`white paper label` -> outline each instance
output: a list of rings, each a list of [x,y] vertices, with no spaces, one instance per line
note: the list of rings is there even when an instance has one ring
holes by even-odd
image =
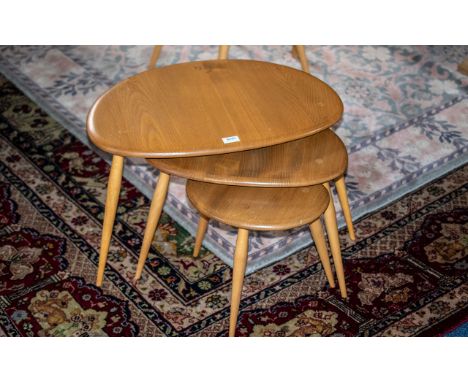
[[[240,142],[240,138],[237,136],[231,136],[229,137],[223,137],[222,140],[224,144],[227,144],[236,142]]]

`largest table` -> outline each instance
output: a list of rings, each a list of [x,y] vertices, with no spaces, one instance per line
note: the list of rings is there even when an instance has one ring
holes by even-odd
[[[99,262],[97,285],[101,285],[119,196],[124,157],[161,158],[174,158],[222,154],[254,149],[275,145],[310,136],[330,127],[342,118],[343,107],[342,102],[334,90],[322,81],[302,71],[270,63],[247,60],[213,60],[186,63],[153,69],[134,76],[114,86],[100,97],[91,108],[87,121],[88,136],[95,145],[113,155],[107,193]],[[167,191],[169,175],[161,172],[151,206],[141,252],[148,251],[154,231],[160,215]],[[224,179],[224,183],[229,183],[229,179]]]

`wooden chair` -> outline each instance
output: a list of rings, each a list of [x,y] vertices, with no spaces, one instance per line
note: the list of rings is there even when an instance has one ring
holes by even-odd
[[[302,45],[293,45],[292,51],[292,55],[300,61],[301,65],[303,71],[309,73],[309,66],[304,46]],[[160,45],[155,45],[153,49],[149,64],[147,69],[152,69],[156,64],[161,52],[162,46]],[[227,59],[229,51],[230,45],[222,45],[219,47],[218,58],[221,59]]]
[[[348,158],[346,148],[340,138],[330,128],[308,137],[285,143],[258,149],[225,154],[186,158],[154,159],[146,160],[153,166],[158,169],[164,174],[171,174],[198,181],[229,185],[278,188],[285,187],[301,187],[322,184],[331,193],[329,183],[334,181],[347,226],[350,238],[354,241],[355,237],[354,229],[347,196],[344,174],[347,168]],[[347,297],[344,273],[334,204],[330,193],[329,204],[324,214],[324,218],[341,294],[343,298]],[[144,244],[139,260],[135,280],[139,279],[144,266],[156,227],[155,221],[161,210],[151,207]],[[209,221],[207,217],[202,216],[198,226],[194,249],[194,256],[198,256]],[[164,177],[163,181],[168,181],[168,177]]]
[[[325,187],[319,185],[315,186],[288,188],[263,188],[220,185],[193,181],[187,181],[187,196],[202,217],[206,219],[210,218],[238,228],[238,233],[234,257],[229,332],[229,336],[234,336],[236,327],[248,253],[248,242],[249,230],[260,230],[264,231],[279,230],[285,230],[308,224],[328,281],[331,287],[335,287],[320,217],[329,205],[329,194]]]

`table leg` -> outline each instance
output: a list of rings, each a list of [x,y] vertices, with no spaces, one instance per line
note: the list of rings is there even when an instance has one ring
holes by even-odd
[[[134,282],[138,281],[140,279],[149,251],[159,220],[166,197],[169,183],[170,176],[166,173],[160,172],[158,181],[150,207],[145,231],[142,245],[140,253],[136,272]]]
[[[339,240],[337,223],[336,218],[336,212],[334,207],[333,198],[329,184],[327,182],[322,185],[328,190],[330,198],[329,204],[327,208],[324,213],[324,218],[330,246],[332,255],[334,262],[336,272],[341,295],[345,299],[347,296],[343,266]]]
[[[293,48],[293,55],[297,55],[297,57],[299,60],[301,64],[302,70],[307,73],[310,73],[308,60],[305,51],[305,47],[302,45],[294,45]]]
[[[207,228],[209,221],[210,220],[202,215],[200,215],[200,217],[197,230],[196,238],[193,253],[193,257],[197,257],[201,248],[202,244]]]
[[[231,305],[229,329],[229,336],[231,337],[235,336],[235,332],[239,310],[242,290],[244,280],[248,254],[248,241],[249,231],[245,229],[239,228],[234,257],[233,275],[231,297]]]
[[[342,209],[343,213],[348,229],[349,236],[352,241],[356,241],[354,228],[351,214],[347,194],[346,185],[344,179],[344,174],[341,177],[335,180],[335,184],[338,196]]]
[[[160,45],[155,45],[153,49],[152,54],[150,60],[150,62],[148,66],[148,70],[153,68],[155,67],[161,52],[162,46]]]
[[[114,155],[113,158],[108,183],[106,199],[102,234],[97,275],[96,285],[100,287],[102,285],[106,262],[110,244],[120,191],[124,158],[121,156]]]
[[[220,45],[219,48],[218,59],[223,59],[223,60],[228,58],[228,55],[230,46],[228,45]]]
[[[311,223],[309,227],[316,247],[318,253],[328,281],[331,288],[335,288],[335,284],[330,262],[329,258],[326,244],[323,232],[323,228],[321,223],[320,218],[315,221]]]

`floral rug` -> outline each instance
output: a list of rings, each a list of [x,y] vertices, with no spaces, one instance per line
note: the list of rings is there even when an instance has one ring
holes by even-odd
[[[109,164],[71,134],[4,78],[0,75],[0,336],[223,336],[227,334],[231,280],[231,269],[210,252],[203,250],[199,258],[192,259],[193,239],[186,230],[164,213],[157,231],[141,281],[137,286],[132,284],[149,202],[132,184],[125,180],[122,185],[122,201],[119,207],[103,288],[94,286]],[[357,243],[349,242],[345,231],[340,233],[349,298],[343,301],[336,290],[329,289],[315,249],[312,245],[246,277],[237,334],[241,336],[383,336],[454,335],[464,333],[468,314],[468,183],[468,165],[464,165],[375,213],[356,221]]]
[[[468,78],[458,73],[455,68],[468,54],[468,47],[442,47],[408,46],[404,47],[344,46],[307,46],[306,50],[313,74],[330,84],[343,99],[345,109],[343,121],[336,129],[337,134],[345,141],[350,155],[348,172],[346,178],[353,216],[357,218],[375,210],[466,162],[468,135]],[[144,70],[148,63],[152,47],[146,46],[0,46],[0,70],[12,81],[66,128],[90,147],[85,132],[85,117],[94,100],[111,86],[119,81]],[[289,232],[252,234],[250,246],[248,273],[279,260],[311,243],[310,234],[305,228]],[[198,217],[186,202],[184,179],[172,179],[165,210],[170,216],[191,233],[195,232]],[[266,60],[299,68],[299,63],[291,55],[289,46],[232,46],[230,58]],[[203,244],[226,263],[231,265],[235,234],[233,230],[212,221]],[[164,46],[158,65],[165,65],[192,60],[212,59],[216,57],[217,46]],[[151,197],[158,173],[138,160],[128,160],[125,175],[146,197]],[[344,222],[338,209],[340,226]],[[101,156],[108,160],[109,156],[101,152]]]

